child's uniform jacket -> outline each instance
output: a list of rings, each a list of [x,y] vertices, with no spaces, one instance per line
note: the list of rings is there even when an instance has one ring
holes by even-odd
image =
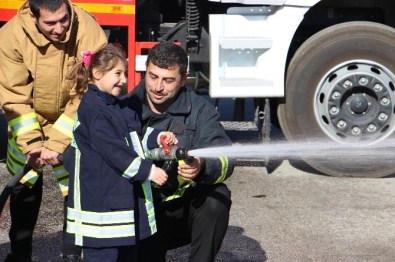
[[[142,127],[137,112],[122,104],[118,99],[100,91],[95,85],[89,85],[88,90],[84,95],[78,110],[77,118],[74,130],[74,137],[70,148],[64,152],[64,161],[66,168],[70,173],[70,193],[68,199],[66,241],[82,246],[93,247],[106,247],[132,245],[138,240],[148,237],[156,232],[156,225],[150,183],[147,179],[154,162],[144,159],[143,150],[158,147],[157,140],[160,131],[152,129],[141,140],[140,136]]]

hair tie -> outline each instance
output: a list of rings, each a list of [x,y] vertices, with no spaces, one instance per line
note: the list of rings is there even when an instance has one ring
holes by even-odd
[[[89,67],[91,63],[91,59],[94,53],[90,51],[82,51],[81,54],[82,61],[86,67]]]

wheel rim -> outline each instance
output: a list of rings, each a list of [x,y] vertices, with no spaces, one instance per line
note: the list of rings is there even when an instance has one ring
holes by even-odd
[[[368,144],[376,143],[391,135],[394,129],[394,100],[395,102],[394,90],[395,76],[386,68],[371,61],[363,60],[356,60],[354,61],[349,61],[329,70],[321,81],[315,95],[314,112],[320,127],[331,139],[342,143],[361,142]]]

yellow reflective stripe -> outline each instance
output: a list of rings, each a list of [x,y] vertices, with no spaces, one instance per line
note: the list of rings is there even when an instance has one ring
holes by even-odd
[[[82,3],[73,3],[76,5],[91,13],[96,13],[117,14],[135,14],[135,5],[117,4],[112,4]]]
[[[215,182],[215,184],[218,183],[220,183],[224,181],[226,177],[226,175],[228,171],[229,165],[229,161],[227,157],[220,157],[221,165],[221,174],[217,179]]]
[[[10,139],[8,139],[8,154],[16,160],[23,164],[26,163],[27,159],[25,155],[22,153],[20,149],[16,143],[15,138],[13,137]]]
[[[153,202],[153,200],[151,188],[151,184],[147,179],[142,185],[143,190],[145,197],[145,206],[148,217],[149,224],[151,231],[151,235],[157,232],[157,228],[156,224],[154,207]]]
[[[68,219],[73,220],[79,221],[83,223],[98,225],[102,226],[106,225],[119,224],[127,224],[134,223],[134,210],[120,211],[102,212],[98,212],[78,210],[74,208],[68,208],[68,212],[67,215]]]
[[[73,131],[74,120],[67,116],[63,114],[62,114],[54,124],[53,127],[54,128],[68,137],[70,138],[74,137],[73,136],[72,130]]]
[[[149,127],[144,138],[141,143],[137,132],[130,132],[130,137],[132,142],[132,146],[139,156],[139,158],[135,159],[131,165],[129,166],[128,170],[130,173],[126,176],[130,176],[134,171],[133,176],[137,173],[139,168],[141,165],[142,159],[145,159],[145,156],[143,148],[147,148],[146,144],[148,139],[146,139],[153,130],[153,129]],[[151,187],[151,183],[148,180],[142,183],[142,187],[145,197],[145,206],[148,217],[149,224],[151,231],[151,235],[158,231],[157,230],[155,216]]]
[[[22,153],[16,143],[14,138],[12,138],[8,140],[8,150],[7,163],[7,167],[13,175],[17,173],[22,167],[26,162],[26,156],[22,154]],[[20,181],[20,183],[24,184],[30,187],[32,187],[38,179],[39,175],[36,171],[32,170],[25,175],[24,175]]]
[[[69,174],[63,165],[61,165],[53,168],[54,176],[55,176],[57,180],[61,180],[66,178],[70,175]]]
[[[132,144],[133,149],[136,151],[139,156],[140,157],[135,158],[132,162],[123,173],[122,176],[128,179],[130,179],[134,177],[138,171],[141,165],[142,159],[143,158],[144,160],[144,155],[141,143],[138,134],[134,131],[129,133]]]
[[[152,127],[148,127],[142,140],[142,146],[144,151],[147,151],[148,150],[147,146],[148,140],[148,138],[154,130]]]
[[[37,117],[36,113],[32,112],[27,114],[26,114],[13,119],[9,121],[9,125],[12,131],[13,136],[17,136],[24,133],[40,128]]]
[[[141,143],[140,140],[140,139],[137,133],[137,132],[134,131],[129,133],[130,136],[133,148],[136,151],[140,158],[144,159],[145,157],[145,153],[144,155],[143,149],[142,142],[144,142],[144,139]]]
[[[78,224],[72,221],[67,220],[67,232],[72,234],[81,235],[85,237],[99,238],[100,239],[113,238],[130,237],[135,236],[135,229],[134,224],[124,225],[111,225],[105,226]]]
[[[123,172],[122,176],[128,179],[130,179],[134,177],[138,171],[140,167],[141,163],[142,160],[138,157],[137,158],[136,157],[124,172]]]
[[[69,183],[69,179],[68,178],[61,181],[57,181],[59,182],[60,189],[62,194],[63,197],[64,195],[64,197],[68,195],[69,185],[68,187]]]
[[[20,183],[24,184],[30,187],[32,187],[36,182],[39,177],[39,175],[36,171],[32,170],[30,170],[20,181]]]
[[[61,165],[54,168],[53,167],[53,171],[54,175],[58,182],[63,196],[67,196],[68,192],[69,178],[69,174],[62,164]]]
[[[190,181],[187,184],[177,189],[175,193],[172,195],[168,197],[163,199],[162,202],[164,202],[168,201],[182,197],[188,187],[195,186],[196,183],[194,181]]]
[[[75,210],[81,210],[80,181],[80,160],[81,154],[78,148],[79,147],[76,147],[75,152],[75,159],[74,180],[74,194],[73,201]],[[76,244],[81,246],[83,242],[83,237],[80,233],[75,233],[75,244]],[[81,224],[81,221],[75,221],[77,227]],[[72,141],[76,144],[75,139],[73,137]],[[67,211],[67,217],[69,212],[69,207]]]

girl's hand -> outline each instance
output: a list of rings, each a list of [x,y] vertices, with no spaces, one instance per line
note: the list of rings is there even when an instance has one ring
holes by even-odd
[[[173,132],[166,131],[164,132],[160,132],[158,138],[158,145],[162,145],[161,140],[162,137],[166,137],[162,140],[168,145],[176,145],[178,143],[178,139],[176,137]]]
[[[164,170],[160,168],[156,167],[154,173],[150,179],[153,182],[160,186],[164,185],[167,182],[168,176]]]

